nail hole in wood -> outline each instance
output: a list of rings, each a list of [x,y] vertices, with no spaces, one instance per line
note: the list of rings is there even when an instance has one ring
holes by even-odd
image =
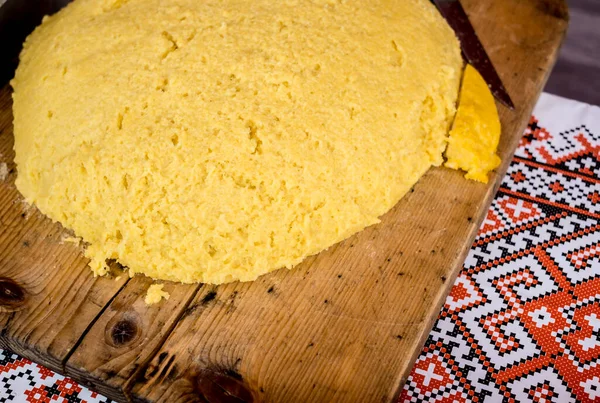
[[[202,298],[201,303],[203,305],[205,305],[216,298],[217,294],[215,291],[210,291]]]

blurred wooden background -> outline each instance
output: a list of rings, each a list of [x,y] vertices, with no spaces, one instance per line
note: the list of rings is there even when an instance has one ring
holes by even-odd
[[[559,59],[546,87],[545,91],[568,98],[575,99],[600,106],[600,0],[569,0],[570,16],[570,24],[566,40],[560,53]]]

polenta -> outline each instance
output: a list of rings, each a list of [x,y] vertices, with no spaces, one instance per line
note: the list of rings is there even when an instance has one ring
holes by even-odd
[[[457,38],[428,0],[218,0],[76,0],[56,14],[47,18],[26,40],[14,81],[14,124],[18,190],[41,211],[84,239],[91,267],[98,276],[107,273],[106,259],[116,259],[133,273],[142,273],[155,279],[211,283],[254,280],[260,275],[282,267],[291,267],[374,223],[390,209],[430,167],[442,164],[449,126],[453,118],[463,64]]]
[[[498,167],[501,161],[496,152],[499,143],[501,131],[501,126],[494,98],[484,79],[474,67],[467,65],[463,76],[457,113],[450,132],[449,141],[445,155],[446,159],[445,166],[450,168],[464,170],[466,178],[484,183],[488,183],[488,173]]]
[[[163,290],[164,284],[151,284],[148,289],[144,301],[146,305],[152,305],[158,303],[163,299],[167,300],[170,298],[170,294]]]

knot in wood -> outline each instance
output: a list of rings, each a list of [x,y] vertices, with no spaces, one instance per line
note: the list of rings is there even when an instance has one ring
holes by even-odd
[[[11,279],[7,278],[0,278],[0,306],[11,308],[15,308],[23,304],[25,300],[25,292],[23,288]]]
[[[196,373],[195,379],[193,380],[195,392],[201,396],[207,403],[220,403],[225,402],[238,403],[246,402],[250,403],[254,401],[254,397],[251,391],[244,383],[241,377],[237,372],[231,371],[215,371],[207,369],[202,369]]]
[[[129,319],[123,319],[118,321],[114,324],[110,330],[110,339],[112,343],[115,347],[120,347],[130,343],[136,339],[139,332],[137,324],[133,321]]]

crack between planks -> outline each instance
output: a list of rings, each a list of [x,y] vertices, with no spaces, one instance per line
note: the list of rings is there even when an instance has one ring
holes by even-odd
[[[23,346],[17,346],[20,347],[16,349],[10,345],[14,344],[7,335],[10,324],[15,317],[17,313],[16,311],[12,311],[4,327],[0,332],[0,348],[6,349],[14,351],[18,353],[22,352],[24,350]]]
[[[66,365],[69,360],[74,353],[83,341],[84,339],[91,329],[112,303],[115,299],[122,291],[131,280],[131,278],[128,278],[115,294],[111,297],[94,318],[87,326],[77,341],[65,356],[65,357],[61,362],[61,366],[64,374],[66,372]]]
[[[122,391],[124,395],[129,402],[134,402],[132,395],[131,390],[140,376],[140,375],[144,373],[148,365],[160,350],[179,322],[191,303],[205,284],[198,284],[196,288],[185,303],[182,306],[176,318],[169,327],[148,357],[144,360],[129,378],[122,386]]]
[[[9,318],[8,318],[4,327],[0,332],[0,338],[3,339],[7,333],[8,328],[9,330],[10,324],[16,315],[16,311],[12,311],[14,312],[11,312]]]

